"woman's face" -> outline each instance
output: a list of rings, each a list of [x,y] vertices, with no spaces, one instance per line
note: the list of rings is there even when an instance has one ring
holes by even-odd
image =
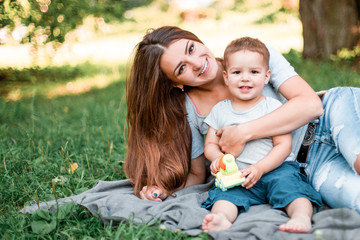
[[[175,82],[180,87],[184,85],[196,87],[209,83],[216,78],[219,67],[215,58],[208,48],[201,43],[192,40],[184,39],[180,39],[170,44],[163,54],[160,60],[160,66],[169,79]]]

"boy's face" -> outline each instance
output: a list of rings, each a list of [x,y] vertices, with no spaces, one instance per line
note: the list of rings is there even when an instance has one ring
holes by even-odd
[[[267,66],[263,57],[260,53],[244,50],[238,51],[229,55],[227,68],[223,73],[225,82],[228,86],[230,91],[234,98],[244,101],[256,100],[260,97],[265,84],[267,84],[270,78],[270,71]]]

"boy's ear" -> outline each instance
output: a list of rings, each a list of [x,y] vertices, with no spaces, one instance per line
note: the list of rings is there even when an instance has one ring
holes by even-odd
[[[270,69],[269,69],[266,74],[265,77],[265,84],[268,84],[270,79],[271,73]]]
[[[226,71],[225,70],[222,72],[225,84],[228,85],[228,76]]]

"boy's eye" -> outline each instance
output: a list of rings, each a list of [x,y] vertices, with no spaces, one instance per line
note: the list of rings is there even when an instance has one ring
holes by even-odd
[[[252,72],[252,74],[257,74],[259,72],[255,70],[254,70],[250,72]]]
[[[233,74],[240,74],[240,71],[234,71]]]

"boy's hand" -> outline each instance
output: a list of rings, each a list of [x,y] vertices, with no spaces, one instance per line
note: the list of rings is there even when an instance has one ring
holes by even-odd
[[[262,176],[263,174],[262,170],[255,164],[253,164],[244,169],[240,170],[241,172],[241,177],[246,177],[245,182],[241,186],[247,189],[248,189],[254,186]]]
[[[211,162],[210,169],[212,175],[215,176],[216,176],[216,174],[219,170],[219,162],[222,156],[219,157],[213,161]]]

